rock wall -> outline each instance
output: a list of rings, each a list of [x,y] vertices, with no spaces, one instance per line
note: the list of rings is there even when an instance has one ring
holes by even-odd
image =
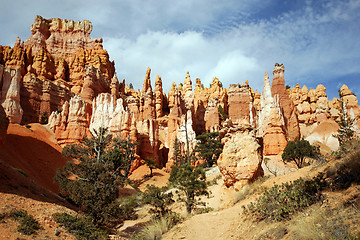
[[[12,122],[23,123],[35,122],[40,120],[41,116],[44,112],[50,113],[52,111],[59,110],[65,101],[69,101],[74,94],[82,95],[85,100],[91,103],[92,99],[102,92],[108,92],[110,88],[110,84],[115,72],[114,63],[109,60],[108,52],[102,48],[102,39],[91,39],[90,34],[92,30],[92,23],[86,20],[78,22],[57,18],[49,19],[45,19],[40,16],[36,16],[34,23],[31,27],[31,31],[32,35],[23,43],[18,37],[13,48],[9,47],[0,46],[0,64],[7,69],[11,69],[19,71],[17,76],[20,80],[20,91],[17,91],[18,96],[12,96],[13,101],[20,99],[20,105],[23,110],[23,114],[20,118],[20,108],[16,105],[17,117],[9,116]],[[5,111],[10,114],[16,114],[13,112]],[[5,91],[2,86],[2,91]]]
[[[73,96],[70,100],[65,102],[62,108],[62,112],[52,112],[49,118],[49,126],[54,132],[57,140],[59,144],[63,147],[67,144],[76,143],[85,137],[90,137],[90,130],[89,130],[91,111],[91,106],[83,100],[78,96]]]

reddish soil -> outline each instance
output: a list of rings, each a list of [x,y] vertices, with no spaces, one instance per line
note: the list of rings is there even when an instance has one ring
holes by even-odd
[[[45,126],[38,124],[29,124],[30,128],[15,124],[10,124],[8,128],[6,139],[4,144],[0,146],[0,160],[10,165],[11,167],[23,170],[27,176],[35,180],[42,186],[54,192],[58,192],[58,187],[53,181],[53,177],[54,177],[57,169],[62,167],[66,163],[67,159],[61,156],[61,147],[57,143],[51,131]]]

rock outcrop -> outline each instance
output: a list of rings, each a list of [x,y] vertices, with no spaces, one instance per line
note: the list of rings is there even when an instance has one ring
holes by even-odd
[[[178,140],[180,153],[192,152],[196,144],[196,135],[206,132],[220,131],[225,149],[218,163],[227,185],[238,188],[262,174],[261,164],[262,154],[276,160],[283,151],[288,141],[302,137],[321,146],[325,152],[335,149],[337,141],[332,135],[336,130],[336,121],[341,116],[343,102],[350,116],[360,124],[360,114],[357,97],[344,85],[341,89],[341,99],[328,100],[325,86],[320,84],[314,89],[298,86],[289,90],[285,85],[284,73],[285,69],[281,63],[274,66],[272,86],[267,72],[264,79],[264,89],[262,93],[253,90],[247,81],[243,84],[231,84],[229,89],[224,88],[218,78],[214,77],[209,88],[203,86],[200,79],[196,79],[194,89],[189,72],[186,73],[184,83],[177,86],[174,82],[167,96],[163,91],[162,78],[157,74],[153,88],[150,77],[151,69],[147,68],[142,90],[135,91],[123,81],[119,82],[115,72],[114,63],[109,60],[108,53],[103,48],[101,39],[91,39],[92,24],[88,20],[77,22],[57,18],[47,19],[37,16],[31,28],[32,35],[23,43],[18,37],[13,48],[0,45],[0,103],[11,123],[21,123],[38,122],[51,112],[49,124],[61,146],[77,142],[84,137],[90,136],[90,132],[101,127],[107,127],[111,134],[136,141],[138,158],[132,169],[141,164],[141,159],[152,158],[158,163],[159,167],[171,167],[174,153],[174,140]]]
[[[20,108],[16,107],[16,113],[6,110],[6,112],[13,115],[8,117],[13,121],[24,123],[39,121],[43,113],[59,110],[65,101],[69,101],[74,94],[82,95],[84,99],[90,103],[99,93],[108,92],[110,88],[110,84],[115,72],[114,62],[110,62],[108,54],[102,47],[102,39],[91,39],[90,34],[92,30],[92,24],[87,20],[77,22],[57,18],[49,19],[45,19],[40,16],[36,16],[34,23],[31,27],[31,31],[32,35],[23,43],[18,37],[13,48],[0,46],[0,63],[7,69],[12,69],[19,72],[20,84],[19,96],[12,96],[20,105],[23,110],[23,117],[20,117]],[[14,118],[14,114],[18,116]]]
[[[231,126],[227,129],[223,129],[221,134],[225,136],[221,139],[224,146],[223,151],[218,160],[218,166],[223,177],[224,183],[227,187],[231,186],[238,190],[239,190],[244,186],[258,177],[263,175],[263,171],[261,167],[262,158],[261,151],[261,147],[255,136],[255,131],[250,128],[236,128]]]
[[[89,137],[90,135],[89,127],[91,112],[91,106],[83,100],[78,96],[73,96],[68,103],[67,100],[63,106],[61,112],[52,112],[49,118],[49,126],[54,132],[57,140],[59,144],[63,147],[67,144],[76,143],[85,137]]]
[[[350,116],[354,118],[354,119],[358,119],[359,115],[360,117],[360,112],[358,104],[358,100],[357,98],[348,87],[345,84],[341,87],[340,92],[340,93],[345,104],[347,109],[348,109]]]
[[[261,95],[261,101],[260,103],[261,109],[259,112],[258,124],[258,128],[257,135],[263,138],[263,156],[274,155],[278,155],[282,153],[287,144],[287,139],[285,131],[285,123],[282,111],[281,110],[279,100],[279,95],[275,95],[275,97],[272,97],[269,77],[267,72],[265,73],[264,82],[264,89]]]
[[[10,123],[15,123],[19,124],[21,121],[23,113],[23,110],[20,104],[20,95],[21,75],[19,69],[5,68],[0,64],[0,86],[1,88],[0,103],[4,109],[7,117],[9,118]]]
[[[254,126],[254,117],[256,113],[255,109],[253,105],[253,100],[251,92],[251,89],[247,83],[243,84],[231,84],[228,91],[229,111],[229,117],[234,124],[246,126]]]
[[[300,130],[298,122],[297,111],[294,105],[289,96],[289,93],[285,86],[284,74],[285,68],[282,64],[276,63],[273,72],[274,78],[273,76],[272,89],[271,87],[272,96],[279,95],[279,100],[280,106],[283,113],[285,124],[286,133],[289,140],[293,140],[296,138],[300,138]]]

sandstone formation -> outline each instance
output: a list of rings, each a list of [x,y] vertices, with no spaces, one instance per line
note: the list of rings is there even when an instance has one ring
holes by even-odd
[[[109,91],[111,80],[115,74],[114,62],[110,62],[108,54],[102,47],[102,39],[91,39],[90,34],[92,30],[92,24],[86,20],[78,22],[56,18],[50,19],[45,19],[40,16],[36,16],[34,23],[31,27],[31,31],[32,35],[23,43],[18,37],[13,48],[0,46],[0,64],[4,66],[7,72],[17,71],[16,76],[17,81],[19,81],[20,91],[13,92],[11,98],[11,112],[9,106],[10,99],[8,97],[6,110],[12,122],[21,123],[37,122],[45,112],[49,115],[51,111],[59,110],[65,101],[69,101],[74,94],[81,94],[85,100],[91,103],[92,99],[100,93]],[[15,102],[20,103],[14,106]],[[6,91],[3,87],[1,91]],[[23,116],[21,113],[23,109]]]
[[[49,118],[49,125],[55,134],[56,137],[59,144],[63,147],[67,144],[76,143],[83,138],[90,136],[89,126],[90,120],[91,108],[89,104],[88,104],[78,96],[75,96],[70,99],[69,103],[67,100],[64,104],[61,112],[52,112]]]
[[[261,103],[260,101],[261,111],[259,112],[258,125],[258,136],[263,138],[263,155],[267,156],[270,155],[278,155],[282,153],[287,144],[287,139],[285,131],[285,123],[282,111],[281,110],[279,100],[279,95],[275,95],[275,97],[272,97],[270,83],[268,73],[265,73],[264,82],[264,90],[261,96]]]
[[[342,98],[349,112],[350,116],[354,118],[358,118],[360,114],[358,103],[358,99],[357,98],[345,84],[341,87],[340,91]]]
[[[222,130],[226,132],[225,136],[221,139],[224,146],[223,151],[218,160],[218,165],[224,180],[225,185],[229,187],[232,186],[236,189],[239,190],[245,185],[258,177],[263,175],[263,171],[261,167],[262,158],[261,151],[261,147],[257,141],[255,135],[255,131],[251,130],[251,128],[242,128],[230,127],[230,128]]]
[[[77,22],[55,18],[47,19],[37,16],[31,28],[32,35],[23,43],[18,37],[13,48],[0,45],[0,103],[11,123],[21,123],[38,122],[49,113],[49,127],[54,131],[56,139],[61,146],[78,141],[100,127],[107,127],[110,133],[123,139],[128,138],[137,144],[136,150],[138,158],[131,169],[137,168],[146,157],[153,158],[159,166],[169,168],[173,164],[174,140],[178,140],[181,154],[191,153],[196,146],[196,136],[205,132],[219,131],[224,145],[224,151],[218,163],[226,185],[238,188],[262,174],[261,162],[262,155],[277,159],[283,151],[288,141],[302,137],[321,147],[324,152],[337,148],[337,140],[331,135],[337,131],[335,120],[339,119],[345,103],[349,116],[358,121],[358,130],[360,126],[360,114],[357,97],[344,85],[341,89],[341,99],[335,98],[331,101],[327,98],[325,85],[320,84],[314,89],[298,86],[287,90],[284,75],[285,67],[281,64],[275,64],[272,84],[267,73],[265,73],[264,88],[261,93],[252,89],[247,81],[241,84],[231,84],[229,89],[224,88],[218,78],[214,77],[209,88],[203,86],[200,79],[195,79],[195,87],[188,71],[185,76],[184,82],[179,84],[173,83],[167,95],[163,92],[162,78],[157,74],[153,87],[150,78],[151,69],[147,68],[142,90],[133,90],[124,80],[120,83],[115,73],[114,63],[109,60],[108,52],[102,48],[102,39],[91,39],[92,24],[88,20]]]
[[[298,122],[297,112],[295,107],[289,96],[288,90],[286,89],[285,84],[284,75],[285,67],[281,64],[276,63],[273,72],[274,77],[273,79],[271,91],[273,96],[278,95],[279,99],[280,106],[284,116],[285,126],[286,133],[289,140],[293,140],[300,137],[300,131],[299,127]]]
[[[238,84],[231,84],[229,90],[228,94],[229,108],[229,117],[235,125],[236,124],[246,126],[253,125],[254,123],[255,109],[253,105],[253,100],[251,92],[251,88],[249,87],[248,83],[240,85]]]
[[[20,104],[20,91],[21,77],[20,70],[18,69],[5,68],[0,64],[0,86],[1,88],[0,103],[4,109],[7,117],[9,118],[10,123],[20,123],[23,115],[23,110]]]

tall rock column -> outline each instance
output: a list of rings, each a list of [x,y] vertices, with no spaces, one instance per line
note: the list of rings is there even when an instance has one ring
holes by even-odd
[[[196,144],[196,135],[193,129],[194,102],[195,95],[192,89],[192,82],[190,77],[189,72],[187,72],[183,86],[183,99],[185,106],[185,114],[181,116],[181,123],[177,132],[177,137],[179,141],[181,147],[181,151],[182,151],[184,155],[188,152],[188,154],[192,152]]]
[[[164,98],[163,94],[162,81],[160,76],[158,75],[156,76],[155,85],[155,108],[156,118],[159,118],[163,116],[163,104]]]
[[[349,109],[349,112],[352,117],[357,119],[359,117],[360,113],[359,107],[358,104],[358,100],[357,98],[345,84],[341,87],[340,92],[343,98],[343,100],[346,105],[347,109]]]
[[[280,107],[279,100],[279,96],[277,95],[273,98],[271,95],[271,89],[269,77],[266,71],[264,79],[264,89],[261,95],[261,110],[259,113],[258,128],[257,135],[263,138],[263,155],[277,155],[282,153],[284,148],[287,144],[287,140],[286,135],[284,129],[285,125],[283,116]]]
[[[181,93],[176,86],[177,85],[173,82],[170,90],[168,94],[170,112],[168,116],[168,129],[167,127],[168,132],[167,136],[166,147],[168,147],[169,151],[168,156],[168,160],[166,166],[167,169],[170,170],[170,168],[173,164],[174,144],[174,142],[177,137],[177,131],[179,127],[181,121],[181,117],[184,111],[182,107],[183,103],[182,105]]]
[[[119,98],[120,96],[120,84],[116,75],[115,73],[114,76],[111,81],[110,87],[111,93],[111,95],[115,97],[115,99]]]
[[[273,72],[274,78],[273,76],[272,89],[271,87],[272,96],[279,95],[279,101],[281,109],[284,114],[285,125],[286,129],[287,136],[289,140],[293,140],[296,138],[300,138],[300,131],[297,114],[297,109],[295,108],[293,103],[289,96],[289,93],[285,86],[284,74],[285,68],[283,64],[276,63]]]
[[[23,110],[20,104],[20,91],[21,79],[21,74],[19,69],[4,68],[1,64],[0,66],[0,74],[2,71],[2,75],[0,75],[1,91],[0,99],[0,103],[4,109],[8,118],[9,118],[10,123],[15,123],[20,124],[22,119],[23,114]]]

